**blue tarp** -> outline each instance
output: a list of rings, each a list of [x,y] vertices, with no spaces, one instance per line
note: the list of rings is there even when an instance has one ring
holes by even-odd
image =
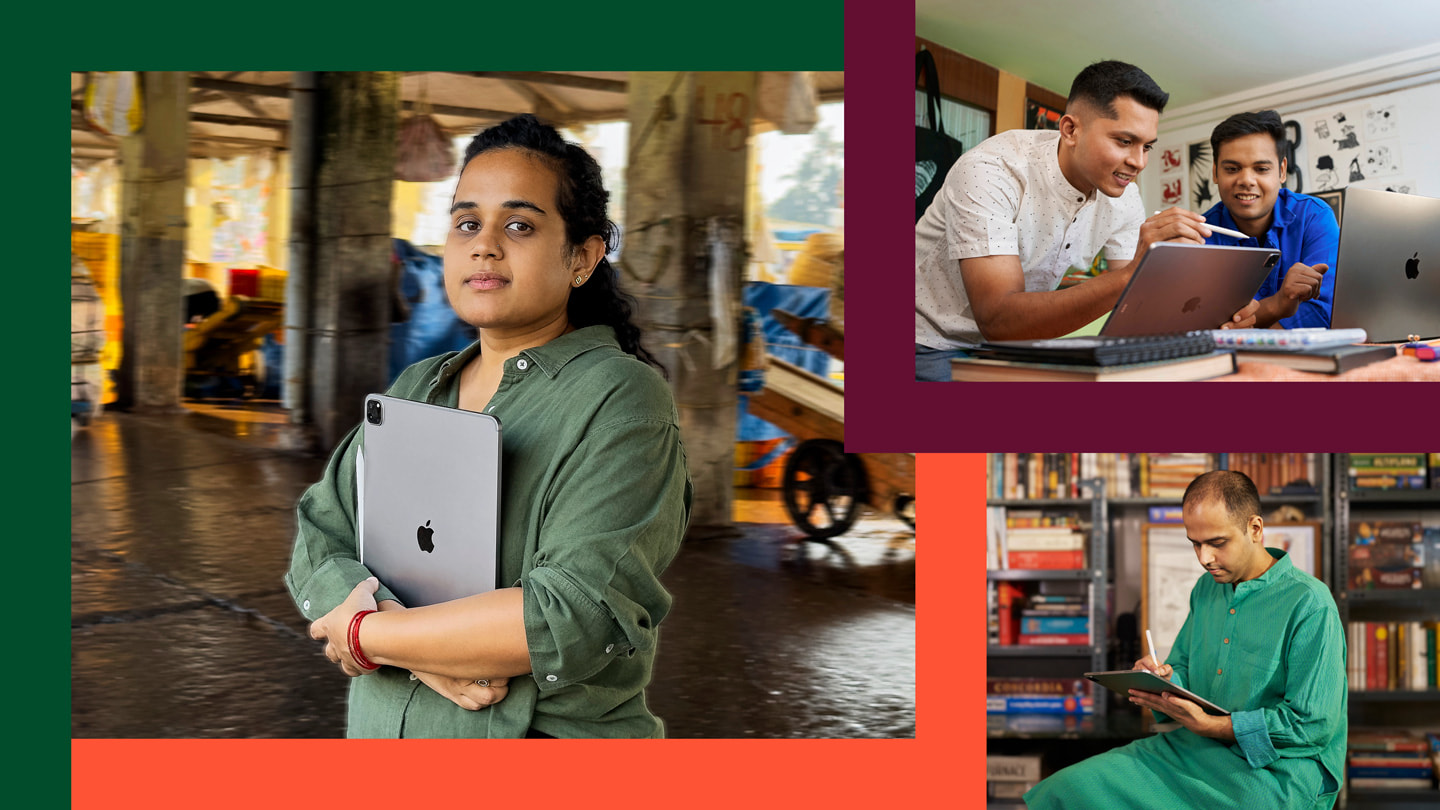
[[[443,260],[419,250],[406,240],[393,238],[394,253],[403,266],[401,290],[411,309],[409,320],[392,324],[389,358],[389,379],[392,383],[406,367],[423,359],[468,346],[474,339],[474,329],[458,318],[451,307],[444,288]]]
[[[830,356],[823,350],[805,343],[770,315],[771,309],[781,309],[803,318],[828,319],[830,290],[826,288],[758,282],[746,283],[743,293],[743,305],[754,308],[760,317],[768,354],[821,376],[829,372]],[[789,436],[785,432],[765,421],[748,413],[748,399],[742,395],[739,400],[737,439],[744,441],[760,441]]]

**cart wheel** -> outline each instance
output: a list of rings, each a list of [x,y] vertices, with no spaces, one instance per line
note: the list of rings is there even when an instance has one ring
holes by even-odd
[[[858,518],[867,496],[868,483],[864,467],[858,456],[845,453],[841,442],[825,439],[803,441],[786,462],[783,479],[783,495],[786,508],[796,526],[814,538],[821,539],[836,536],[848,530]]]
[[[894,500],[894,510],[896,517],[905,523],[913,530],[915,527],[915,498],[911,495],[898,495]]]

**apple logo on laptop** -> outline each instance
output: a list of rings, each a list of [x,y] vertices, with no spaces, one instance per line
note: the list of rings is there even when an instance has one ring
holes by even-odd
[[[1405,272],[1407,279],[1417,279],[1419,272],[1418,250],[1414,256],[1406,261]]]
[[[1201,298],[1197,296],[1186,301],[1182,308],[1182,313],[1189,313],[1198,309],[1200,304]]]
[[[417,538],[421,549],[427,553],[433,552],[434,548],[433,537],[434,529],[429,527],[430,521],[427,520],[426,524],[418,528],[417,533]]]

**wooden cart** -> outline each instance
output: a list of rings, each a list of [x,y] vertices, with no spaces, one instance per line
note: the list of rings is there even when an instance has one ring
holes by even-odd
[[[914,528],[914,454],[904,453],[857,454],[844,452],[844,391],[828,380],[775,357],[768,356],[763,389],[749,396],[748,412],[771,423],[800,441],[784,466],[782,493],[788,514],[798,528],[817,540],[840,535],[853,526],[866,503],[879,511],[890,512]],[[818,346],[834,356],[843,360],[843,334],[816,320],[799,318],[781,310],[773,310],[772,316],[807,342]]]

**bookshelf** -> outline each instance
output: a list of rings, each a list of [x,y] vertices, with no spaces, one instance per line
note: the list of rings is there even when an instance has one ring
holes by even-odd
[[[1105,669],[1109,620],[1106,602],[1106,573],[1109,569],[1106,501],[1099,496],[1079,498],[1017,499],[996,498],[986,500],[993,517],[997,506],[1002,509],[1079,516],[1085,545],[1083,567],[1072,569],[991,569],[987,571],[988,586],[993,592],[1000,583],[1071,583],[1084,586],[1089,642],[1082,644],[1060,644],[1039,646],[992,644],[988,647],[987,672],[993,677],[1081,679],[1084,672]],[[1094,693],[1094,717],[1081,715],[1078,719],[1092,722],[1051,723],[1048,717],[1030,718],[1029,722],[1003,723],[989,729],[992,735],[1033,736],[1050,727],[1057,734],[1074,734],[1103,725],[1105,706],[1099,695]],[[1103,490],[1099,481],[1086,481],[1096,492]],[[995,715],[1014,718],[1018,715]]]
[[[1350,478],[1351,462],[1349,454],[1338,454],[1332,470],[1334,544],[1332,589],[1351,647],[1351,661],[1355,661],[1355,637],[1349,632],[1362,623],[1396,624],[1440,621],[1440,595],[1433,576],[1418,589],[1392,588],[1353,589],[1351,550],[1358,524],[1403,523],[1440,524],[1440,488],[1352,490]],[[1440,732],[1440,691],[1433,687],[1407,688],[1398,681],[1394,689],[1366,683],[1364,688],[1353,688],[1358,681],[1352,670],[1349,698],[1350,734],[1404,730]],[[1416,810],[1440,805],[1440,793],[1433,789],[1394,789],[1352,788],[1348,785],[1338,806],[1346,810]]]
[[[1313,555],[1317,575],[1331,581],[1335,546],[1331,457],[1326,454],[1212,454],[1049,454],[1062,458],[1033,461],[1028,475],[1032,488],[1040,470],[1038,497],[1014,497],[1015,464],[1000,454],[990,454],[987,507],[1011,510],[1080,511],[1089,515],[1085,567],[1076,571],[988,570],[988,583],[1081,581],[1090,584],[1090,645],[1051,649],[988,646],[987,668],[991,677],[1081,677],[1085,671],[1127,668],[1145,652],[1130,618],[1139,623],[1142,536],[1162,512],[1171,520],[1180,505],[1186,476],[1196,469],[1244,469],[1262,488],[1261,500],[1268,522],[1274,510],[1285,509],[1293,519],[1317,526],[1318,546]],[[1099,687],[1094,692],[1094,711],[1090,715],[987,714],[988,752],[1001,757],[1041,755],[1046,774],[1155,732],[1150,717]],[[1151,491],[1149,469],[1142,473],[1141,456],[1148,468],[1151,456],[1194,456],[1175,462],[1183,467]],[[989,798],[988,807],[1021,807],[1017,800]],[[1185,592],[1201,572],[1197,564],[1184,583]],[[1275,470],[1262,476],[1258,464],[1272,465]]]

